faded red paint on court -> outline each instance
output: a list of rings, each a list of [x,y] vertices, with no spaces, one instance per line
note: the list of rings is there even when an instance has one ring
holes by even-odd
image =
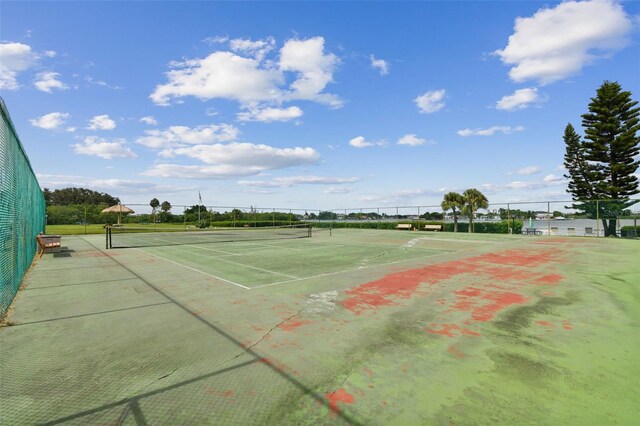
[[[456,324],[441,324],[433,323],[429,325],[432,327],[425,330],[429,333],[443,335],[449,337],[454,337],[459,335],[463,335],[480,336],[480,333],[461,327]],[[440,327],[438,329],[434,327]]]
[[[561,275],[557,274],[548,274],[550,275],[545,275],[540,277],[535,280],[538,283],[546,285],[557,285],[563,278]]]
[[[341,411],[338,405],[339,403],[350,404],[356,401],[355,400],[354,396],[348,393],[342,388],[341,388],[332,393],[329,393],[325,395],[329,405],[330,412],[332,417],[341,412]]]
[[[448,352],[457,358],[461,359],[465,357],[464,353],[463,353],[458,349],[456,345],[452,345],[448,347]]]
[[[347,296],[340,304],[357,315],[369,310],[375,310],[381,307],[399,305],[399,300],[412,298],[417,295],[422,284],[433,285],[464,274],[485,275],[490,281],[516,281],[515,286],[525,282],[550,285],[558,283],[563,277],[558,274],[541,274],[528,268],[543,266],[551,262],[559,262],[563,254],[557,249],[536,250],[538,251],[513,250],[476,256],[463,260],[442,263],[388,275],[381,279],[360,285],[345,292]],[[460,310],[472,310],[472,318],[477,321],[490,321],[496,312],[511,305],[524,303],[528,300],[519,293],[498,290],[494,291],[468,288],[466,294],[460,294],[467,300],[457,300],[453,308]],[[484,287],[501,288],[493,284],[489,284]],[[527,269],[513,268],[522,267]]]
[[[496,313],[512,305],[525,303],[527,300],[524,296],[518,293],[503,291],[484,290],[472,288],[468,288],[469,292],[464,293],[464,291],[456,292],[457,303],[451,306],[452,309],[463,311],[470,311],[472,320],[483,322],[490,321],[494,317]]]
[[[235,391],[231,390],[221,391],[208,387],[206,391],[210,394],[221,397],[229,398],[233,396]]]
[[[280,325],[279,328],[284,331],[292,331],[302,326],[309,324],[311,324],[311,321],[303,320],[302,321],[292,322],[288,322]]]

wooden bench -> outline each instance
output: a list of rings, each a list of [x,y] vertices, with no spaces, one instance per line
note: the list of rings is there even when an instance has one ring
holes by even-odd
[[[39,234],[36,238],[39,246],[40,258],[42,258],[45,252],[49,252],[53,253],[60,252],[61,244],[61,235],[49,235]]]
[[[427,231],[441,231],[442,229],[442,225],[432,224],[427,224],[424,226],[424,230]]]
[[[412,224],[397,224],[397,225],[396,229],[401,230],[412,230],[413,228]]]

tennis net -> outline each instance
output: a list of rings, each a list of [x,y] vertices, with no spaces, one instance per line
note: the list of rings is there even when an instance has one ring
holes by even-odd
[[[312,229],[310,224],[294,225],[271,227],[216,228],[214,229],[154,228],[115,226],[106,226],[106,249],[162,246],[245,241],[307,238],[312,236]]]

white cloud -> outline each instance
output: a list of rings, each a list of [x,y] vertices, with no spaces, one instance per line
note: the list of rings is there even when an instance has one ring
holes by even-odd
[[[52,93],[52,89],[65,90],[69,88],[65,84],[58,80],[60,74],[55,72],[51,72],[41,72],[36,75],[36,80],[33,85],[39,90],[49,93]]]
[[[354,177],[345,178],[314,176],[291,176],[289,177],[283,177],[275,178],[270,181],[239,181],[238,184],[259,187],[290,187],[296,185],[310,184],[315,185],[338,185],[357,182],[360,178]]]
[[[520,175],[531,175],[539,173],[542,170],[537,166],[529,166],[518,169],[516,173]]]
[[[542,183],[536,182],[531,182],[513,181],[515,182],[508,183],[505,188],[512,189],[528,189],[526,190],[544,188],[546,185]]]
[[[373,56],[375,55],[370,55],[371,67],[378,70],[379,71],[381,75],[387,75],[389,72],[389,65],[387,61],[381,59],[377,59]]]
[[[150,192],[154,193],[167,193],[180,192],[185,189],[172,186],[164,186],[149,182],[113,178],[107,179],[95,179],[84,176],[70,175],[59,175],[37,174],[38,181],[44,187],[55,189],[74,187],[81,187],[88,188],[102,192],[137,194]]]
[[[198,145],[173,149],[171,153],[197,159],[208,164],[217,164],[250,167],[256,167],[259,171],[283,168],[316,162],[319,158],[319,154],[311,147],[277,148],[261,144],[232,142],[228,144]]]
[[[444,89],[439,89],[441,90],[429,91],[417,97],[414,101],[418,107],[420,113],[428,114],[436,112],[442,109],[445,105],[443,100],[445,96],[446,92]]]
[[[511,134],[511,133],[524,130],[524,126],[509,127],[511,126],[493,126],[486,129],[465,129],[457,131],[457,135],[465,137],[470,136],[491,136],[498,132],[505,134]]]
[[[236,142],[239,132],[234,126],[225,124],[190,127],[182,126],[172,126],[164,130],[147,130],[146,136],[136,139],[137,143],[159,151],[158,156],[166,158],[186,157],[206,164],[177,164],[163,163],[155,165],[142,174],[156,177],[201,178],[226,178],[256,175],[268,170],[287,168],[317,162],[320,156],[312,147],[277,148],[268,145]]]
[[[376,194],[363,196],[358,198],[358,202],[370,204],[376,204],[382,206],[396,206],[416,200],[424,200],[424,197],[436,197],[441,199],[442,195],[452,189],[446,188],[441,188],[439,189],[405,189],[385,194]],[[395,207],[391,207],[387,210],[381,209],[379,213],[386,213],[390,215],[395,215],[396,211]]]
[[[332,53],[324,54],[324,37],[316,37],[304,40],[289,39],[280,50],[279,68],[283,71],[297,72],[297,79],[289,86],[292,91],[285,96],[287,100],[309,100],[328,105],[335,108],[342,106],[342,101],[335,95],[322,92],[328,83],[333,82],[333,73],[339,62],[338,57]]]
[[[546,176],[545,175],[544,182],[548,183],[552,183],[561,182],[565,181],[565,178],[561,176],[557,176],[552,174],[550,174]]]
[[[484,183],[479,186],[479,189],[486,195],[491,195],[497,193],[498,189],[498,186],[491,183]],[[463,193],[463,189],[458,192]]]
[[[113,130],[116,126],[116,122],[110,119],[108,115],[100,115],[98,116],[94,116],[90,121],[87,129],[92,130]]]
[[[202,40],[204,42],[211,45],[212,44],[220,44],[225,43],[230,39],[226,36],[217,36],[213,37],[208,37]]]
[[[17,90],[20,86],[17,80],[18,74],[30,68],[35,65],[38,59],[38,55],[32,51],[30,46],[22,43],[4,42],[0,42],[0,89],[7,90]]]
[[[496,109],[500,110],[511,111],[524,109],[533,104],[537,104],[547,101],[546,97],[539,95],[537,88],[517,89],[512,95],[503,96],[496,104]]]
[[[580,72],[583,67],[626,46],[633,25],[631,20],[624,11],[622,5],[612,0],[566,1],[553,8],[541,8],[532,17],[516,18],[514,30],[505,48],[494,52],[504,63],[512,66],[509,72],[510,78],[516,82],[536,80],[543,84],[563,79]]]
[[[91,76],[85,76],[84,80],[91,84],[99,86],[108,88],[109,89],[118,90],[122,89],[122,87],[115,85],[111,85],[108,83],[104,81],[95,79]]]
[[[433,144],[433,142],[430,142],[425,139],[421,138],[420,138],[415,134],[407,134],[400,138],[397,142],[398,145],[417,146],[427,144]]]
[[[89,136],[80,144],[76,144],[72,145],[76,153],[91,156],[95,156],[106,159],[123,158],[135,158],[138,156],[125,145],[125,139],[114,139],[111,141],[93,136]]]
[[[174,178],[197,179],[219,179],[230,178],[254,175],[259,173],[263,170],[259,167],[251,166],[221,165],[190,165],[168,164],[157,164],[142,173],[142,175],[152,177]]]
[[[149,98],[158,105],[168,105],[171,99],[192,96],[204,100],[218,98],[231,99],[249,105],[261,102],[271,102],[282,98],[282,93],[278,86],[285,80],[278,70],[262,68],[256,59],[241,57],[231,52],[217,51],[202,59],[193,59],[182,62],[173,62],[171,66],[172,70],[166,73],[169,82],[157,86]]]
[[[158,121],[152,116],[147,116],[140,118],[140,120],[139,121],[148,125],[154,126],[158,124]]]
[[[46,114],[38,118],[34,119],[30,119],[30,122],[33,126],[49,130],[56,129],[64,124],[66,120],[70,118],[70,114],[66,113],[58,112],[51,112],[53,113]]]
[[[349,141],[349,145],[350,145],[356,148],[363,148],[375,146],[381,146],[385,145],[385,141],[366,141],[364,137],[363,136],[359,136],[354,138]]]
[[[277,108],[251,109],[247,112],[238,113],[237,117],[239,121],[247,122],[248,121],[271,122],[277,121],[281,122],[288,121],[301,117],[303,114],[303,110],[296,106],[292,106],[287,108]]]
[[[353,191],[353,188],[349,187],[330,187],[324,190],[323,189],[323,193],[328,194],[344,194],[349,193]]]
[[[253,57],[259,61],[263,60],[267,54],[275,48],[275,39],[272,37],[268,37],[267,39],[254,41],[249,39],[233,39],[229,41],[229,46],[232,51]]]
[[[239,130],[235,127],[231,125],[224,124],[214,125],[204,125],[193,128],[185,126],[172,126],[164,130],[145,130],[146,136],[136,139],[136,143],[152,148],[165,148],[180,147],[186,144],[191,145],[221,142],[226,142],[236,140],[239,134]]]
[[[333,73],[339,61],[334,54],[324,52],[324,40],[321,36],[304,40],[293,39],[286,41],[280,51],[279,61],[263,59],[276,45],[272,38],[258,41],[235,39],[230,42],[232,51],[217,51],[204,58],[191,59],[170,64],[171,70],[166,73],[168,83],[157,85],[150,98],[155,104],[168,105],[172,99],[179,99],[190,96],[205,100],[220,98],[237,101],[244,107],[256,107],[260,105],[279,105],[286,101],[308,100],[339,108],[343,102],[335,95],[323,92],[327,84],[333,81]]]

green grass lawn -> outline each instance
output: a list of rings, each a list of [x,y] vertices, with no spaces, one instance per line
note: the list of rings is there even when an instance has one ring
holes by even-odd
[[[46,230],[46,234],[61,235],[74,235],[97,234],[102,234],[105,232],[104,228],[104,224],[74,225],[47,225]],[[123,226],[130,227],[154,229],[173,229],[184,228],[185,224],[171,223],[158,223],[156,224],[126,224]],[[192,226],[191,224],[187,224],[188,226]]]

